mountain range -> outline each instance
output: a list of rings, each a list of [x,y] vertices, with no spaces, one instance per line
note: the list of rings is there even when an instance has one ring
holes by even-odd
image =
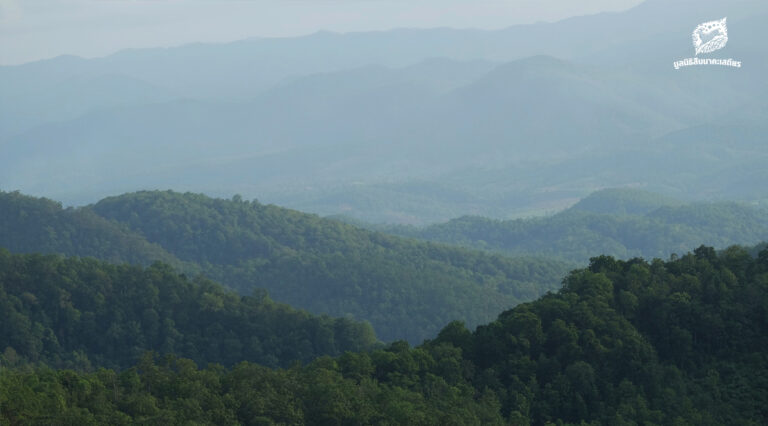
[[[492,31],[438,29],[339,34],[323,32],[299,38],[246,40],[229,44],[131,50],[96,59],[62,57],[16,66],[0,67],[0,84],[5,92],[0,104],[0,187],[59,199],[69,204],[87,204],[113,193],[170,187],[222,196],[234,193],[324,215],[341,213],[371,222],[429,224],[472,213],[502,219],[561,209],[593,191],[604,187],[637,186],[686,200],[764,200],[768,195],[758,182],[765,177],[765,132],[767,51],[758,40],[767,9],[763,2],[648,1],[630,10]],[[721,54],[743,61],[742,69],[702,67],[674,71],[671,62],[693,55],[689,32],[700,22],[728,15],[730,41]]]

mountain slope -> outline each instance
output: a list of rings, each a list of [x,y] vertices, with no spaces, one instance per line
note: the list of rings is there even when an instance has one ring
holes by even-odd
[[[69,208],[63,208],[60,203],[48,199],[31,197],[15,192],[0,192],[0,246],[14,252],[29,253],[64,254],[69,256],[94,257],[116,263],[129,263],[147,266],[156,261],[161,261],[190,272],[195,270],[192,265],[184,263],[158,245],[149,242],[144,238],[126,228],[86,210]]]
[[[767,326],[764,305],[768,299],[764,284],[768,267],[768,251],[763,251],[754,259],[742,248],[732,247],[717,256],[712,248],[703,246],[671,262],[633,260],[624,262],[605,256],[593,258],[589,268],[570,274],[562,291],[504,313],[494,323],[481,327],[469,338],[454,327],[446,328],[436,342],[450,342],[463,350],[479,369],[494,378],[485,379],[481,372],[475,385],[487,383],[502,396],[502,411],[519,418],[528,418],[539,424],[557,419],[570,423],[597,421],[604,424],[618,424],[625,421],[667,423],[680,418],[699,424],[759,424],[766,420],[765,394],[756,391],[766,383],[768,372],[765,368]]]
[[[126,368],[134,364],[145,351],[182,355],[204,365],[211,362],[232,365],[246,359],[273,367],[290,365],[294,361],[307,362],[321,355],[337,355],[350,350],[365,350],[377,343],[370,325],[348,320],[314,316],[271,301],[263,294],[255,293],[253,297],[240,296],[204,278],[192,280],[175,272],[167,265],[156,263],[148,268],[126,265],[113,265],[91,259],[77,259],[52,256],[12,254],[0,248],[0,342],[7,362],[42,362],[52,366],[88,369],[101,366]]]
[[[382,231],[434,241],[456,244],[510,254],[538,254],[585,263],[593,253],[598,252],[622,258],[641,256],[645,258],[666,258],[672,254],[685,252],[703,241],[720,249],[737,243],[754,244],[768,240],[768,215],[764,209],[736,203],[705,203],[683,204],[661,197],[653,197],[646,193],[628,192],[622,190],[597,193],[568,209],[550,217],[502,221],[478,217],[463,217],[444,223],[421,228],[407,227],[376,227]]]
[[[416,343],[432,335],[445,323],[458,317],[475,325],[508,307],[558,287],[560,279],[568,269],[568,264],[533,258],[512,259],[441,245],[413,241],[363,230],[334,221],[273,206],[244,201],[236,197],[231,200],[214,199],[202,195],[167,192],[140,192],[105,199],[88,208],[97,214],[122,223],[181,259],[201,265],[205,274],[247,294],[255,288],[266,288],[274,299],[314,312],[369,320],[382,340],[403,338]]]
[[[623,215],[643,215],[664,206],[678,206],[683,203],[673,198],[641,190],[620,188],[613,188],[595,192],[584,198],[569,209],[600,214]]]

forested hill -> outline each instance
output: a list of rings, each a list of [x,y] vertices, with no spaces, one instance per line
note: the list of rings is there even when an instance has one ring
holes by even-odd
[[[562,290],[502,313],[495,321],[470,333],[459,321],[447,325],[435,339],[413,349],[402,341],[369,353],[348,353],[336,359],[324,357],[303,368],[271,370],[245,362],[228,371],[214,366],[200,371],[183,359],[145,357],[135,368],[121,373],[105,370],[90,374],[67,371],[0,369],[0,397],[4,415],[13,425],[66,417],[76,424],[196,423],[209,424],[401,424],[435,425],[574,424],[764,425],[768,419],[768,250],[762,250],[755,259],[745,250],[734,246],[719,254],[705,246],[672,261],[617,260],[606,256],[595,257],[588,268],[570,273]]]
[[[90,256],[117,263],[125,262],[147,266],[156,261],[161,261],[186,270],[195,269],[191,264],[185,264],[156,244],[149,243],[145,238],[123,226],[103,218],[86,209],[63,208],[61,204],[52,200],[27,196],[16,192],[0,192],[0,246],[15,252],[30,253],[55,253],[73,256]]]
[[[132,193],[104,199],[88,209],[103,217],[120,222],[182,260],[200,265],[206,274],[246,294],[256,288],[266,288],[274,299],[313,312],[369,320],[382,340],[406,339],[415,343],[431,337],[445,324],[455,319],[462,319],[473,325],[489,321],[499,312],[523,301],[531,300],[547,291],[559,288],[562,278],[571,267],[566,263],[527,257],[513,259],[469,250],[386,235],[287,209],[243,200],[236,196],[232,200],[216,199],[197,194],[153,191]]]
[[[149,350],[191,358],[201,365],[212,363],[231,365],[245,360],[273,367],[287,366],[296,361],[307,362],[321,355],[338,355],[346,351],[367,350],[377,343],[371,325],[344,319],[316,316],[273,302],[265,295],[242,296],[204,278],[192,280],[173,271],[169,266],[157,263],[147,268],[128,265],[114,265],[92,259],[63,258],[54,255],[14,254],[0,248],[0,349],[3,353],[3,366],[25,362],[44,363],[51,366],[90,369],[94,367],[127,367],[135,363],[144,352]]]
[[[248,296],[256,289],[267,289],[273,299],[316,313],[370,321],[382,340],[406,339],[415,344],[431,337],[445,324],[457,318],[474,325],[489,321],[498,313],[520,302],[532,300],[548,290],[559,288],[562,278],[572,267],[567,263],[529,257],[511,258],[386,235],[287,209],[234,198],[230,200],[214,199],[202,195],[167,192],[142,192],[109,198],[87,208],[63,208],[58,202],[0,191],[0,246],[15,252],[55,253],[70,256],[89,256],[117,263],[125,262],[147,266],[158,259],[192,276],[200,272]]]
[[[546,256],[584,263],[597,252],[625,259],[636,257],[667,259],[672,253],[685,253],[703,243],[721,249],[734,244],[755,244],[768,240],[768,209],[728,202],[685,204],[639,191],[616,190],[598,193],[583,200],[571,208],[552,216],[531,219],[499,220],[469,216],[422,228],[398,226],[373,226],[384,232],[427,240],[455,244],[514,255],[525,254]]]

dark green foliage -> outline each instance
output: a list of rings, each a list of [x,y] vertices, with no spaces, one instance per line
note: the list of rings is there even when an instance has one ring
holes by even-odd
[[[122,223],[184,261],[199,264],[207,275],[246,294],[257,288],[265,288],[273,298],[313,312],[352,317],[369,321],[383,340],[405,339],[415,343],[432,336],[445,324],[454,319],[462,319],[472,326],[489,321],[499,312],[523,301],[532,300],[546,291],[559,288],[561,277],[571,268],[564,263],[531,258],[514,259],[431,243],[418,242],[359,229],[353,226],[279,207],[244,201],[237,196],[231,200],[215,199],[192,193],[140,192],[104,199],[89,209],[100,215]]]
[[[620,261],[604,256],[592,259],[589,268],[570,274],[562,291],[504,313],[493,323],[478,328],[471,343],[464,343],[466,357],[482,372],[474,376],[475,387],[487,385],[502,396],[502,410],[507,415],[521,414],[532,419],[535,424],[561,420],[571,423],[596,422],[603,424],[651,423],[662,424],[764,424],[768,417],[768,394],[763,391],[768,383],[768,280],[768,250],[755,260],[744,248],[732,247],[718,255],[712,248],[703,246],[692,253],[666,263],[658,260],[649,263],[639,259]],[[453,341],[441,336],[433,344]]]
[[[768,242],[765,242],[750,248],[749,251],[752,256],[757,257],[759,253],[768,248]]]
[[[12,424],[120,425],[140,424],[163,425],[199,424],[222,425],[303,425],[457,425],[503,425],[498,400],[491,391],[478,396],[468,383],[452,384],[429,372],[435,358],[425,350],[405,348],[398,351],[391,350],[359,355],[349,354],[337,360],[322,358],[306,367],[286,370],[273,370],[250,363],[242,363],[228,371],[216,365],[200,370],[192,361],[168,356],[158,361],[149,354],[135,367],[123,372],[103,369],[87,374],[66,370],[54,371],[47,368],[0,371],[0,420]],[[358,380],[348,365],[354,358],[365,360],[373,372]],[[388,372],[393,368],[403,370],[405,374]]]
[[[55,253],[73,256],[90,256],[113,262],[123,262],[146,265],[159,261],[188,269],[191,265],[185,265],[158,245],[147,242],[146,239],[124,227],[83,209],[63,208],[60,203],[48,199],[26,196],[16,192],[0,192],[0,246],[15,252],[34,253]]]
[[[733,247],[719,253],[703,245],[694,252],[668,262],[637,259],[622,261],[606,256],[593,258],[588,268],[570,273],[562,290],[505,312],[495,321],[470,333],[459,321],[447,325],[435,339],[415,348],[401,341],[368,353],[347,353],[337,358],[322,357],[305,366],[276,371],[244,362],[229,370],[213,365],[199,371],[193,362],[173,357],[157,358],[148,353],[134,368],[119,372],[103,369],[91,374],[46,369],[3,369],[0,373],[0,413],[10,424],[55,422],[59,424],[283,424],[534,425],[560,424],[651,425],[762,425],[768,420],[768,249],[753,257],[743,248]]]
[[[336,355],[348,350],[365,350],[377,342],[370,326],[349,320],[314,316],[271,301],[262,293],[246,298],[203,278],[192,280],[176,273],[168,266],[157,263],[145,269],[137,266],[113,265],[91,259],[65,259],[54,256],[30,255],[13,255],[0,248],[0,350],[6,353],[6,362],[43,362],[53,366],[88,368],[92,365],[123,368],[131,365],[147,350],[178,354],[202,364],[213,362],[229,365],[246,360],[270,366],[288,365],[294,361],[306,362],[322,355]]]
[[[638,256],[649,258],[657,257],[665,258],[674,253],[684,253],[703,243],[720,248],[735,244],[755,244],[768,239],[768,210],[734,203],[722,203],[679,205],[667,204],[645,213],[654,201],[649,199],[631,200],[608,193],[595,198],[590,197],[570,209],[550,217],[501,221],[477,217],[463,217],[448,222],[419,229],[411,227],[391,227],[382,230],[395,234],[489,250],[509,254],[535,254],[585,263],[595,253],[602,253],[626,259]]]

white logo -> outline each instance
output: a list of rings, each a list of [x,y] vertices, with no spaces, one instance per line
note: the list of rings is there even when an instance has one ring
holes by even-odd
[[[727,18],[721,18],[723,19],[706,22],[699,25],[695,28],[692,34],[692,39],[696,57],[680,60],[673,63],[674,68],[678,70],[682,67],[701,65],[717,65],[741,68],[741,62],[732,59],[698,58],[698,54],[706,54],[714,52],[724,48],[728,42]]]
[[[728,41],[726,18],[722,18],[724,19],[703,23],[697,26],[692,35],[695,54],[698,55],[701,53],[710,53],[724,48]],[[702,36],[707,36],[714,32],[718,32],[715,36],[705,43],[703,41]]]

